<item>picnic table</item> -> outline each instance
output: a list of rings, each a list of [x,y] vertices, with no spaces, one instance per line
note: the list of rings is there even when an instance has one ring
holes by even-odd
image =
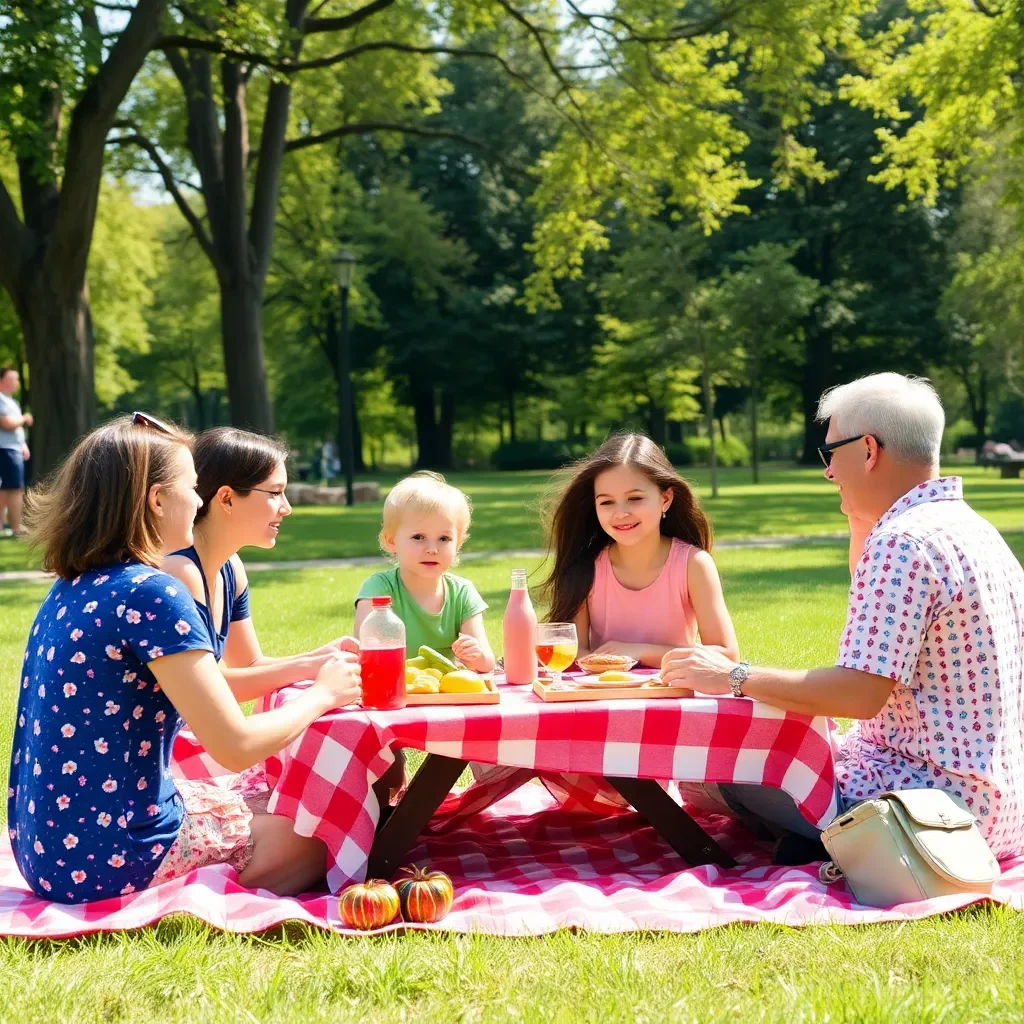
[[[1000,477],[1004,479],[1012,478],[1019,479],[1021,471],[1024,466],[1024,453],[1013,449],[1008,445],[999,445],[999,450],[994,449],[978,453],[976,460],[978,465],[989,467],[998,467],[1000,471]]]
[[[656,781],[761,783],[787,790],[806,819],[822,828],[836,814],[833,733],[829,719],[788,713],[746,698],[637,699],[544,703],[527,687],[500,685],[501,703],[482,705],[412,706],[396,711],[366,710],[356,705],[331,712],[310,725],[289,747],[265,763],[272,792],[267,810],[293,818],[297,834],[320,837],[329,851],[328,882],[332,891],[368,877],[390,877],[438,810],[447,822],[480,810],[538,774],[567,800],[594,808],[608,804],[603,789],[616,793],[637,810],[689,864],[734,863]],[[379,832],[380,809],[372,788],[394,761],[395,748],[423,750],[428,756]],[[209,761],[185,729],[175,744],[176,771],[189,778],[210,775]],[[463,792],[449,793],[468,762],[500,766]],[[299,694],[300,687],[287,687],[270,696],[269,706],[278,706]]]

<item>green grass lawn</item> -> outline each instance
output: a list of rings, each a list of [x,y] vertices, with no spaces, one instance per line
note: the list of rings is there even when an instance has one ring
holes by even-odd
[[[833,486],[824,479],[821,469],[768,466],[758,487],[751,484],[749,469],[723,469],[721,493],[717,499],[709,499],[708,470],[696,469],[686,473],[701,494],[719,539],[783,535],[818,535],[841,532],[847,527]],[[542,510],[545,496],[557,485],[557,478],[546,472],[481,473],[451,473],[449,479],[468,493],[474,502],[474,517],[466,552],[501,551],[543,547]],[[299,507],[285,524],[275,549],[250,553],[249,558],[272,561],[330,558],[377,554],[381,509],[380,503],[352,507]],[[1024,530],[1024,480],[1001,480],[994,471],[968,466],[952,470],[964,477],[966,496],[973,506],[1004,531]],[[0,571],[25,568],[38,564],[22,543],[0,539]],[[385,490],[399,478],[392,473],[377,476]]]
[[[352,940],[295,926],[257,937],[222,935],[192,920],[172,920],[140,933],[61,942],[0,941],[0,1021],[36,1021],[329,1022],[622,1022],[705,1021],[858,1024],[862,1022],[1007,1022],[1020,1020],[1024,985],[1024,928],[1021,916],[1001,908],[978,908],[945,917],[901,925],[794,930],[775,926],[734,926],[693,935],[635,934],[609,937],[565,932],[534,940],[418,935]],[[756,661],[800,667],[831,662],[843,622],[848,574],[843,545],[827,544],[796,548],[721,551],[717,558],[744,653]],[[290,653],[351,629],[352,600],[365,570],[308,569],[260,575],[253,584],[253,613],[267,653]],[[0,583],[0,772],[5,772],[14,716],[17,672],[29,626],[45,586]],[[486,623],[496,646],[512,560],[497,557],[465,565],[490,605]],[[1017,510],[1008,502],[992,518],[1008,521]],[[812,478],[799,476],[783,486],[814,488]],[[1018,557],[1024,556],[1024,535],[1010,538]],[[980,505],[983,485],[978,481],[972,497]]]

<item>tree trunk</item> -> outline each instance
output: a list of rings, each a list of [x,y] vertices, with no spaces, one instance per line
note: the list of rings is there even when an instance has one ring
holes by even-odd
[[[32,438],[35,476],[39,478],[53,470],[74,442],[92,423],[94,408],[93,330],[88,302],[87,268],[104,165],[105,144],[119,107],[157,37],[167,0],[137,0],[116,41],[112,43],[71,110],[67,108],[66,82],[59,82],[60,51],[77,52],[78,43],[99,29],[94,8],[87,4],[77,13],[82,35],[77,41],[53,32],[53,4],[21,4],[22,29],[36,50],[40,68],[50,69],[37,83],[20,83],[38,116],[21,126],[33,139],[17,156],[22,217],[4,182],[0,180],[0,283],[13,299],[21,324],[32,379],[33,414],[39,421]],[[56,173],[51,157],[63,161],[63,172]]]
[[[759,467],[758,406],[759,367],[755,362],[750,375],[750,415],[751,437],[751,459],[752,479],[754,484],[759,484]]]
[[[201,432],[206,429],[207,423],[204,396],[201,384],[201,378],[198,369],[193,368],[193,379],[189,386],[192,395],[195,402],[197,421],[197,430]]]
[[[663,446],[666,442],[666,434],[667,428],[665,407],[657,405],[652,402],[648,407],[648,430],[650,438],[659,446]]]
[[[709,360],[706,352],[702,352],[702,382],[705,410],[705,420],[709,444],[711,491],[712,498],[717,498],[719,493],[717,453],[714,424],[714,397]]]
[[[804,465],[819,465],[817,447],[824,443],[828,425],[816,422],[818,405],[823,392],[836,381],[833,334],[830,328],[821,326],[822,312],[820,305],[814,308],[807,320],[805,332],[805,359],[801,385],[804,426],[803,449],[800,462]],[[837,243],[831,234],[825,232],[816,248],[807,247],[801,258],[811,261],[806,273],[816,279],[824,289],[832,287],[835,276],[834,250]]]
[[[514,394],[509,394],[508,400],[509,436],[509,443],[515,443],[517,439],[516,420],[516,403]]]
[[[805,345],[806,360],[802,384],[802,407],[804,422],[804,437],[801,461],[802,465],[814,465],[820,463],[816,448],[823,443],[827,432],[827,424],[816,423],[817,408],[822,394],[833,382],[833,349],[832,336],[829,330],[807,330]]]
[[[197,389],[193,391],[193,396],[196,412],[196,431],[202,433],[207,427],[207,422],[204,396],[201,390]]]
[[[987,438],[989,414],[989,394],[987,372],[983,369],[979,369],[977,385],[971,378],[969,370],[962,371],[960,375],[964,384],[970,410],[970,417],[976,431],[976,449],[980,453],[982,446]]]
[[[87,287],[69,297],[65,283],[49,280],[39,271],[16,300],[31,374],[33,412],[35,423],[32,433],[32,460],[35,480],[40,480],[56,467],[74,444],[92,425],[94,413],[94,342]]]
[[[442,393],[441,399],[440,420],[438,426],[436,455],[438,468],[449,469],[454,468],[453,455],[453,441],[456,407],[455,395],[446,391]]]
[[[438,445],[434,389],[428,386],[413,390],[411,395],[418,453],[415,468],[435,468],[437,464],[437,453]]]
[[[234,426],[269,434],[274,430],[273,415],[264,365],[261,321],[262,289],[254,284],[250,287],[221,281],[221,313],[225,371],[231,419]]]

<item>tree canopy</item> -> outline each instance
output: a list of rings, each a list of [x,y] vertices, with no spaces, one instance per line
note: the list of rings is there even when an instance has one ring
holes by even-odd
[[[673,7],[653,0],[456,0],[436,6],[413,0],[143,0],[83,6],[52,0],[45,4],[12,3],[0,33],[0,351],[25,364],[38,425],[34,448],[45,471],[101,410],[143,399],[201,426],[219,420],[285,432],[301,447],[340,432],[338,299],[329,261],[342,244],[360,257],[351,299],[359,460],[408,449],[422,466],[486,458],[479,446],[561,432],[569,442],[622,422],[639,423],[665,443],[679,438],[678,424],[743,411],[757,460],[758,410],[779,420],[800,409],[805,455],[821,438],[812,411],[823,388],[876,368],[934,372],[982,436],[1017,380],[1022,255],[1017,219],[1019,4],[939,0],[691,0]]]

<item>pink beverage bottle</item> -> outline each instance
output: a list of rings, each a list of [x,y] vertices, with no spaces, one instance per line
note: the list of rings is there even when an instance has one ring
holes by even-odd
[[[362,677],[362,707],[386,710],[405,708],[406,704],[405,675],[405,626],[391,609],[391,597],[372,597],[372,610],[363,623],[359,631],[361,673]]]
[[[513,569],[512,574],[511,590],[503,621],[504,670],[507,684],[531,684],[537,679],[536,638],[537,617],[531,602],[527,585],[527,573],[525,569]]]

